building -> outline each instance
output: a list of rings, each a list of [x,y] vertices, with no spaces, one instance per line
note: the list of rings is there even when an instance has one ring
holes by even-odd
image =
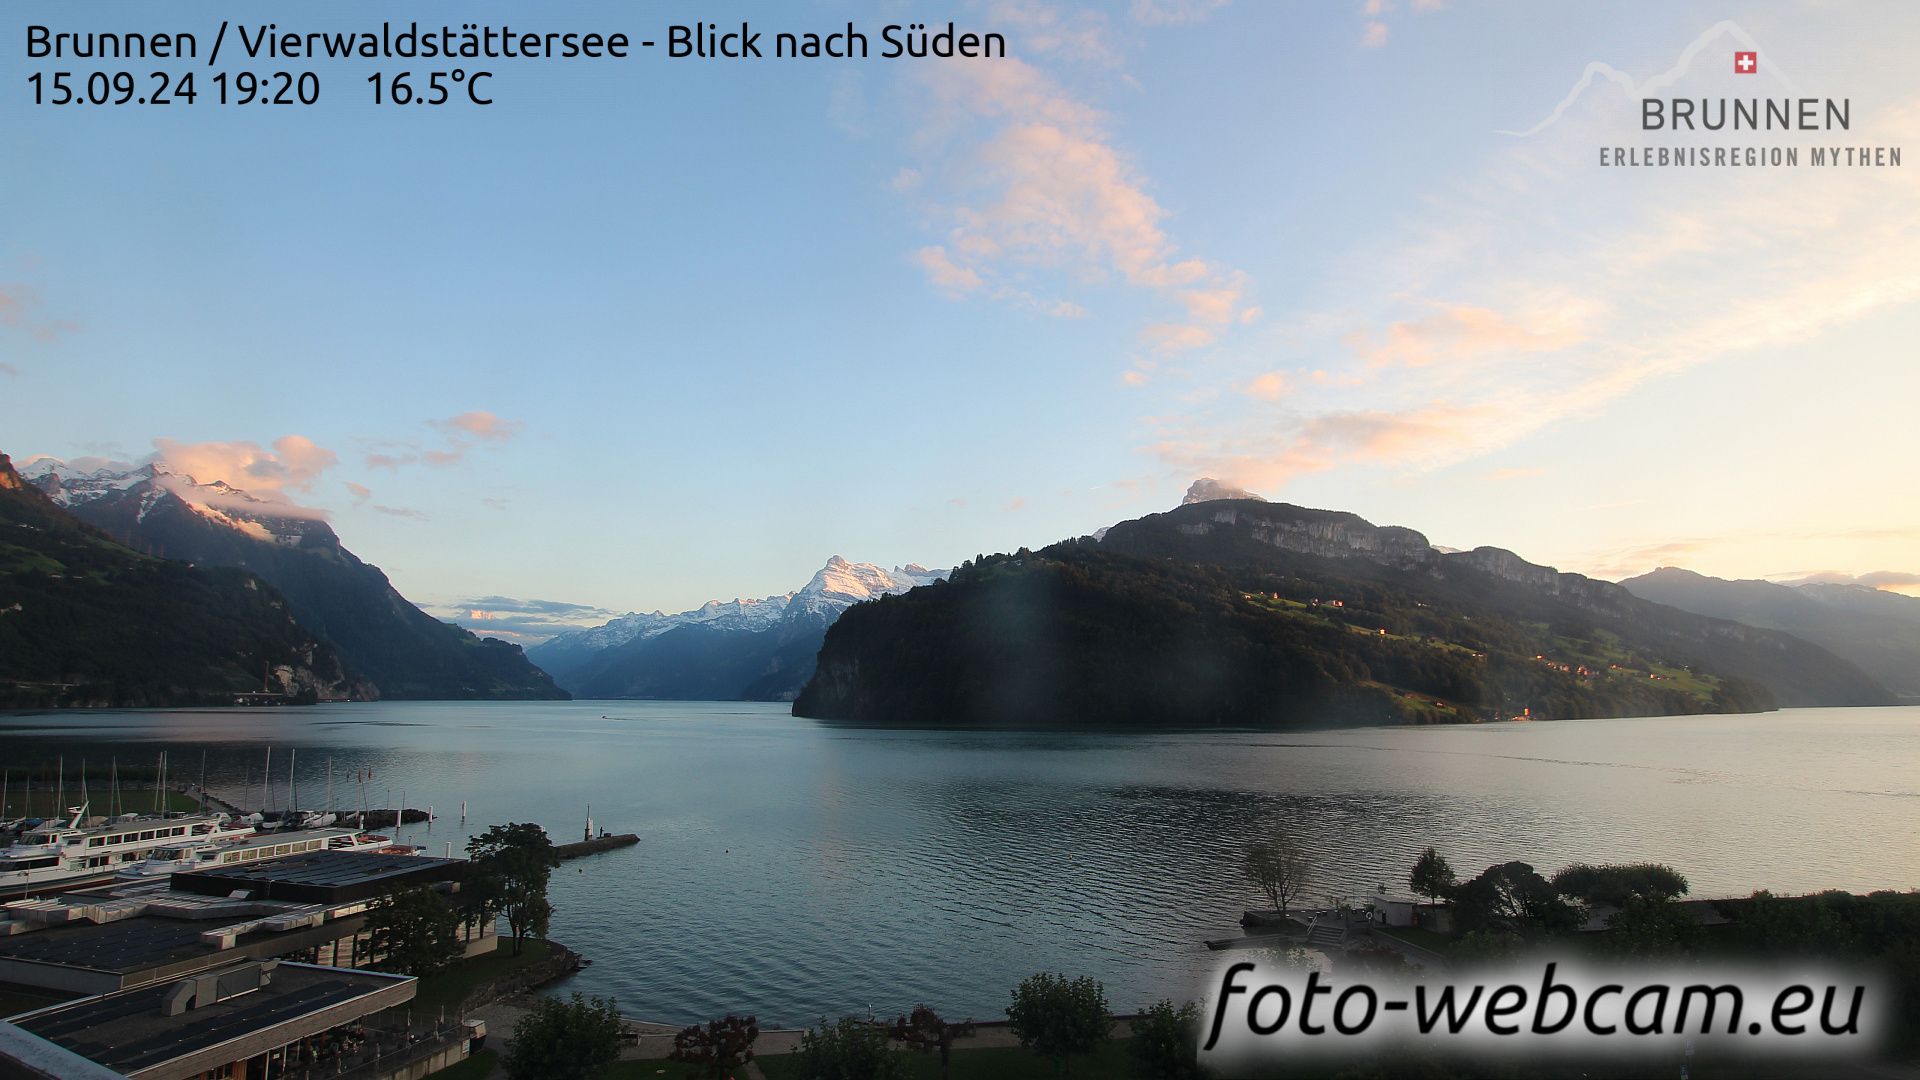
[[[52,1006],[15,1017],[0,1026],[0,1076],[47,1077],[127,1076],[144,1080],[248,1080],[286,1075],[302,1068],[325,1076],[360,1068],[380,1061],[378,1031],[387,1030],[391,1046],[422,1045],[406,1038],[404,1007],[414,996],[418,982],[412,977],[274,961],[247,961],[183,979]],[[446,1065],[466,1055],[465,1040],[456,1037],[425,1044],[421,1054],[396,1053],[385,1056],[430,1058],[437,1050]],[[85,1071],[82,1061],[106,1072]]]
[[[0,905],[0,982],[77,994],[106,994],[164,983],[249,960],[285,959],[330,967],[357,968],[376,960],[365,925],[368,905],[381,895],[419,885],[457,894],[467,866],[465,861],[361,852],[317,851],[273,860],[176,874],[168,881],[126,883]],[[475,918],[462,929],[465,956],[491,951],[497,943],[491,919]]]

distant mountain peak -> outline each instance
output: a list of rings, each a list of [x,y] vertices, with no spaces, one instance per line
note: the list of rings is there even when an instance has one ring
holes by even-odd
[[[1181,505],[1188,505],[1205,502],[1227,500],[1248,500],[1264,502],[1269,501],[1260,495],[1229,485],[1210,477],[1202,477],[1192,483],[1183,497]]]

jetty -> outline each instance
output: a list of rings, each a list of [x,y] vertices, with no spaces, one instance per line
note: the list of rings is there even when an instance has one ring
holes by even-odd
[[[632,833],[606,834],[566,844],[556,845],[555,853],[563,861],[583,857],[618,848],[636,845],[640,842],[639,835]]]

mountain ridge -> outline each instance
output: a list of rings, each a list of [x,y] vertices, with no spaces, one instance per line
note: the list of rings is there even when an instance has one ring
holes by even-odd
[[[296,621],[285,597],[251,573],[233,568],[192,566],[139,553],[65,511],[15,470],[9,457],[0,452],[0,702],[10,707],[108,706],[155,707],[192,705],[302,703],[352,696],[359,692],[333,649]]]
[[[802,589],[754,600],[711,601],[687,612],[628,614],[595,628],[558,635],[528,650],[529,658],[551,673],[559,684],[581,697],[749,700],[789,700],[807,680],[824,631],[842,612],[855,604],[941,579],[947,572],[912,564],[887,569],[871,563],[854,563],[834,554]]]
[[[1520,713],[1543,718],[1765,709],[1780,703],[1885,704],[1892,698],[1857,667],[1792,636],[1698,616],[1639,599],[1618,585],[1537,565],[1499,547],[1442,553],[1415,529],[1375,525],[1354,514],[1260,500],[1204,500],[1111,526],[1104,535],[991,558],[957,569],[947,583],[849,610],[826,634],[815,675],[796,701],[795,715],[883,723],[1288,727],[1319,723],[1474,720]]]
[[[566,697],[547,675],[527,661],[519,646],[478,635],[427,615],[394,589],[384,572],[353,554],[324,519],[288,502],[257,497],[220,479],[204,483],[155,461],[134,467],[62,472],[63,462],[42,458],[32,464],[32,483],[74,515],[139,551],[183,562],[245,569],[284,593],[298,622],[336,648],[345,666],[372,687],[372,697],[423,700],[540,700]]]
[[[1905,701],[1920,700],[1920,599],[1858,585],[1815,581],[1791,585],[1754,579],[1723,579],[1676,567],[1664,567],[1619,583],[1637,596],[1699,614],[1790,633],[1847,657]]]

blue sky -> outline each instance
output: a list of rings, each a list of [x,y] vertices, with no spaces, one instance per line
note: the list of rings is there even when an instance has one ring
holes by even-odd
[[[1599,145],[1920,145],[1919,11],[1895,5],[1346,3],[1313,6],[1188,0],[1090,6],[997,0],[963,4],[706,4],[698,14],[796,30],[923,19],[1006,33],[1008,61],[618,61],[497,65],[492,108],[380,110],[366,103],[369,61],[324,62],[320,107],[30,108],[1,109],[0,448],[16,456],[140,458],[157,451],[328,515],[349,546],[437,611],[489,596],[667,610],[797,588],[827,556],[933,565],[1065,537],[1172,505],[1196,475],[1218,475],[1270,496],[1417,527],[1442,545],[1500,544],[1542,562],[1613,577],[1674,563],[1731,577],[1920,572],[1913,342],[1920,339],[1920,157],[1897,169],[1622,170],[1595,166]],[[1850,96],[1855,124],[1843,139],[1774,132],[1654,140],[1637,132],[1637,97],[1602,76],[1538,135],[1513,137],[1552,114],[1594,61],[1635,82],[1674,72],[1670,95]],[[392,5],[88,4],[25,2],[7,22],[211,33],[222,15],[313,29],[375,26]],[[672,4],[464,4],[462,19],[662,35]],[[1752,42],[1764,61],[1759,77],[1733,77],[1730,53]]]

